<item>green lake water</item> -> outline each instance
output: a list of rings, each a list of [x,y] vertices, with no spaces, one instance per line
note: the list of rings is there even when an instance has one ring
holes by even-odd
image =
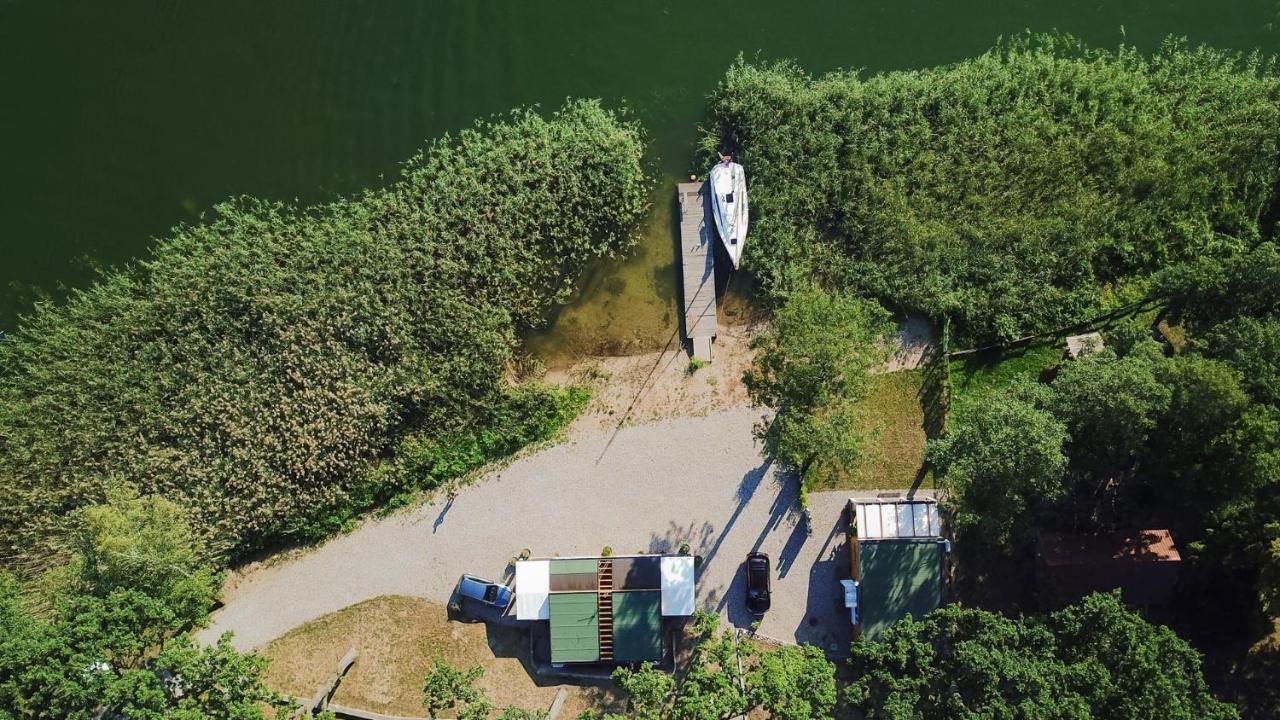
[[[239,193],[312,203],[383,182],[426,140],[519,104],[558,105],[567,95],[599,97],[612,106],[626,105],[647,128],[660,183],[644,236],[632,257],[590,269],[578,298],[557,315],[551,328],[530,338],[535,350],[554,361],[587,352],[626,352],[665,345],[676,328],[672,184],[688,172],[707,93],[736,55],[797,59],[813,72],[843,67],[874,71],[935,65],[982,52],[998,37],[1031,29],[1068,31],[1095,45],[1112,47],[1123,41],[1149,50],[1169,33],[1224,47],[1280,51],[1280,4],[1277,0],[1093,1],[934,0],[786,2],[751,0],[658,3],[617,0],[382,0],[252,0],[162,1],[0,0],[0,329],[12,329],[37,298],[57,298],[92,281],[96,271],[145,255],[151,242],[176,223],[194,221],[215,202]]]

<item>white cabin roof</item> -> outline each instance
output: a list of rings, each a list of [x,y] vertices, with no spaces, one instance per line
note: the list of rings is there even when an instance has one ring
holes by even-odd
[[[858,539],[863,540],[908,538],[941,538],[940,516],[935,501],[904,500],[880,501],[853,501]]]
[[[661,591],[661,616],[690,616],[696,611],[696,575],[694,558],[690,556],[616,556],[614,561],[638,558],[658,561],[659,583],[638,590]],[[518,561],[515,568],[515,595],[516,619],[521,620],[546,620],[550,618],[551,566],[554,561],[585,560],[594,561],[598,558],[556,558]]]
[[[549,601],[550,589],[550,560],[530,560],[516,562],[516,616],[518,620],[549,620],[550,605]]]
[[[661,560],[661,616],[691,616],[695,610],[695,575],[694,558],[690,556],[663,556]]]

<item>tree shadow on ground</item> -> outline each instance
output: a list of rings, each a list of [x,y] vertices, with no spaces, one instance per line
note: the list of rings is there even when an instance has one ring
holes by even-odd
[[[1007,613],[1036,611],[1034,555],[1029,551],[1012,555],[1006,555],[972,538],[958,538],[952,555],[951,582],[952,598],[968,606]]]
[[[826,534],[816,560],[809,570],[810,575],[806,599],[806,611],[802,620],[795,630],[795,641],[815,645],[831,656],[842,657],[847,654],[852,637],[852,629],[848,609],[844,608],[843,591],[838,579],[850,576],[845,513],[840,513]]]
[[[749,471],[744,475],[735,491],[735,507],[729,518],[721,529],[719,536],[703,556],[702,567],[708,567],[714,560],[725,539],[733,529],[747,506],[773,467],[772,461],[765,460],[761,464]],[[779,500],[775,500],[774,507],[776,512]],[[772,522],[775,513],[770,513]],[[755,547],[759,546],[758,540]]]
[[[945,429],[949,410],[949,380],[948,366],[949,360],[943,348],[936,344],[931,344],[926,349],[920,365],[923,375],[919,398],[924,417],[924,428],[927,438],[931,439],[940,437]]]
[[[693,522],[685,526],[672,521],[664,533],[651,533],[647,551],[651,553],[670,553],[678,551],[683,545],[688,545],[690,553],[694,555],[703,555],[710,548],[715,529],[711,523],[705,521],[701,523]]]
[[[794,525],[785,545],[779,555],[776,568],[779,578],[785,578],[790,570],[801,550],[807,541],[811,539],[807,523],[802,520]]]

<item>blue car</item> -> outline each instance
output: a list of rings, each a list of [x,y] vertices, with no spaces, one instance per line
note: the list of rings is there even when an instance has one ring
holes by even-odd
[[[458,582],[457,591],[460,597],[471,599],[499,608],[504,609],[509,606],[514,596],[511,590],[507,587],[489,580],[467,574],[463,574]]]

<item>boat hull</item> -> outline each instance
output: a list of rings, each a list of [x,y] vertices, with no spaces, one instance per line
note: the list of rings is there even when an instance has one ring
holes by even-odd
[[[734,269],[738,268],[747,233],[749,217],[747,191],[744,171],[740,163],[722,163],[715,164],[710,173],[709,180],[712,196],[712,208],[716,226],[722,242],[732,262]]]

